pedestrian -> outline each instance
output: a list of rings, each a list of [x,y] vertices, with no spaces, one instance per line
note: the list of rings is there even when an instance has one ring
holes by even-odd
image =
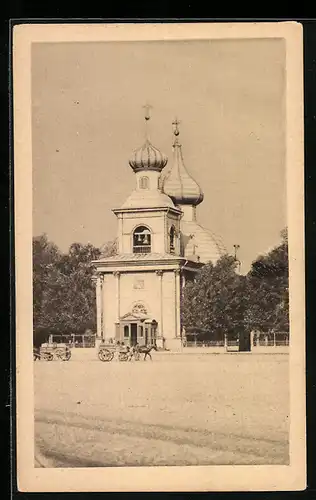
[[[136,343],[134,347],[134,357],[136,361],[139,360],[140,352],[140,347],[138,343]]]
[[[114,358],[115,361],[119,361],[120,344],[120,343],[121,342],[117,341],[115,349]]]
[[[128,361],[131,361],[133,357],[133,350],[129,347],[131,346],[127,346],[126,349],[127,353],[127,357]]]

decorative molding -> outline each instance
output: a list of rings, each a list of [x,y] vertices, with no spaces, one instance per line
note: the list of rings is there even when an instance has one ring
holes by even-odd
[[[181,285],[182,291],[185,287],[186,281],[186,277],[183,273],[182,275],[182,278]]]
[[[145,284],[144,280],[142,280],[138,279],[134,281],[133,285],[133,289],[143,289],[145,288]]]
[[[164,271],[162,270],[157,270],[155,271],[157,276],[162,276]]]
[[[140,313],[145,315],[149,313],[148,312],[147,309],[143,303],[139,302],[139,303],[134,304],[132,308],[132,314],[138,314]]]
[[[93,275],[91,279],[93,283],[98,284],[102,284],[104,280],[104,275],[100,272],[98,272]]]
[[[156,208],[148,207],[144,207],[140,208],[124,208],[112,209],[113,214],[131,213],[152,212],[159,212],[157,211],[164,212],[170,212],[174,214],[182,214],[182,210],[177,208],[169,207],[154,207]]]
[[[176,266],[178,267],[180,265],[190,272],[197,273],[204,265],[203,263],[184,258],[179,259],[175,256],[175,260],[169,259],[164,259],[152,261],[148,261],[120,262],[112,262],[109,267],[104,266],[103,271],[106,275],[110,274],[113,275],[119,267],[119,273],[124,274],[138,273],[143,272],[143,273],[154,272],[159,268],[163,269],[164,272],[173,272]]]
[[[139,266],[150,266],[155,265],[158,267],[159,265],[184,263],[189,262],[194,265],[196,265],[196,262],[182,256],[169,254],[165,257],[166,254],[162,254],[163,259],[155,256],[153,257],[148,254],[145,255],[151,256],[145,259],[141,259],[137,260],[129,257],[129,254],[126,254],[126,259],[113,259],[111,258],[99,260],[97,263],[100,269],[102,268],[102,273],[106,273],[113,272],[109,268],[116,266],[128,267],[132,265]],[[133,254],[130,254],[132,258],[133,256]]]
[[[179,269],[175,269],[174,272],[176,276],[180,276],[181,272],[181,270]]]
[[[116,277],[120,277],[121,272],[119,271],[113,271],[113,275]]]

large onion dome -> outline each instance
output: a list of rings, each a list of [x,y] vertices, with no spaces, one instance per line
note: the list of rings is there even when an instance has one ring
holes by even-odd
[[[198,184],[188,172],[184,164],[181,146],[178,139],[179,132],[178,127],[178,121],[174,121],[175,129],[174,131],[175,139],[173,146],[174,154],[172,167],[165,177],[162,180],[162,188],[163,192],[172,198],[173,202],[177,205],[192,205],[196,206],[202,202],[204,197],[202,190]]]
[[[197,259],[202,263],[212,262],[214,264],[226,253],[226,249],[223,243],[219,237],[207,229],[203,227],[195,221],[181,221],[181,242],[183,255],[188,259],[194,260]]]

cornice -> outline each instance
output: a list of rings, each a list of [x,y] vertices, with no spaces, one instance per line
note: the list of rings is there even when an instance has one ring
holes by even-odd
[[[116,215],[122,213],[136,213],[157,212],[170,212],[177,215],[182,215],[183,213],[181,209],[174,207],[176,208],[170,207],[150,207],[146,208],[142,207],[144,208],[118,208],[112,209],[112,212]]]
[[[186,270],[186,271],[197,272],[203,265],[202,263],[198,263],[193,261],[189,261],[182,257],[174,257],[176,258],[164,259],[166,260],[155,259],[148,261],[118,261],[114,262],[105,260],[93,261],[92,264],[97,268],[98,272],[109,273],[116,272],[133,272],[137,271],[152,272],[156,272],[158,268],[163,271]]]

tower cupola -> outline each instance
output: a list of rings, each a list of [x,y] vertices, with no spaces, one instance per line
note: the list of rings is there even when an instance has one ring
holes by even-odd
[[[174,130],[173,157],[173,163],[172,167],[168,173],[164,178],[162,182],[162,189],[164,193],[171,197],[171,198],[176,205],[190,205],[195,207],[203,201],[204,195],[199,185],[188,172],[184,164],[181,145],[178,138],[179,134],[178,121],[177,119],[173,122]]]

